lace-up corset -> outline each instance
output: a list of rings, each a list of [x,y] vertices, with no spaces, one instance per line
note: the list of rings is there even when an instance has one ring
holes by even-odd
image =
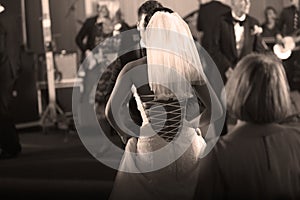
[[[141,95],[140,97],[143,103],[142,104],[145,111],[148,119],[154,131],[161,137],[168,142],[172,141],[180,131],[182,125],[184,113],[184,107],[180,105],[184,103],[176,99],[164,100],[155,100],[155,95]]]

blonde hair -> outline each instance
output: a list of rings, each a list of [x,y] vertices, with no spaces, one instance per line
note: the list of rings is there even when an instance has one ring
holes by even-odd
[[[241,120],[260,124],[278,122],[286,118],[291,112],[291,102],[289,92],[289,88],[285,72],[281,62],[273,56],[264,54],[250,54],[240,61],[234,71],[226,86],[227,96],[227,106],[229,113]]]

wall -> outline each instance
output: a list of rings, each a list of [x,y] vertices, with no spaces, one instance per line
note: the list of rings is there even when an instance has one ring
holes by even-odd
[[[159,0],[164,6],[169,7],[177,12],[182,16],[185,16],[193,11],[197,10],[199,7],[198,1],[196,0],[185,0],[187,1],[179,0]],[[124,17],[126,21],[129,25],[135,25],[137,20],[137,11],[139,7],[145,0],[129,0],[131,1],[125,0],[120,0],[120,7],[124,15]]]
[[[50,0],[50,7],[52,26],[52,31],[53,39],[57,45],[58,51],[64,50],[71,51],[76,51],[77,49],[75,42],[75,37],[78,31],[82,24],[82,22],[85,17],[85,12],[84,7],[85,0]],[[43,41],[42,28],[41,21],[42,17],[41,4],[41,0],[25,0],[26,12],[27,33],[28,43],[28,48],[35,53],[39,54],[44,52]]]
[[[74,41],[75,37],[81,26],[83,21],[88,17],[95,14],[95,4],[98,0],[50,0],[50,8],[52,15],[52,31],[55,41],[57,42],[58,50],[76,51],[77,47]],[[41,20],[40,22],[41,16],[40,0],[25,0],[26,6],[28,47],[35,52],[40,53],[44,52],[43,51]],[[260,22],[264,22],[264,7],[271,5],[274,7],[280,12],[283,6],[287,6],[289,4],[289,0],[252,0],[251,15],[255,16]],[[199,6],[198,0],[158,0],[164,5],[171,8],[176,11],[182,16],[185,16],[193,11],[197,10]],[[131,25],[135,25],[137,20],[137,11],[139,7],[145,0],[119,0],[120,7],[124,15],[126,21]],[[99,0],[105,2],[111,1],[114,2],[118,2],[118,0]],[[230,0],[223,0],[225,3],[230,4]],[[211,0],[200,0],[207,2]],[[9,1],[7,0],[3,0],[4,3]],[[16,33],[20,33],[17,30]]]
[[[262,23],[264,20],[264,8],[267,6],[273,6],[278,12],[279,13],[284,6],[288,6],[290,0],[252,0],[251,3],[252,4],[250,14],[255,17]],[[198,0],[190,0],[186,1],[180,0],[159,0],[163,5],[171,8],[177,12],[183,17],[195,10],[197,10],[199,6],[199,4]],[[137,19],[137,11],[139,7],[145,0],[134,0],[128,1],[124,0],[120,0],[120,7],[124,13],[125,19],[130,25],[134,25],[136,23]],[[226,4],[230,5],[231,0],[221,0]],[[202,0],[200,1],[206,3],[212,1],[210,0]]]

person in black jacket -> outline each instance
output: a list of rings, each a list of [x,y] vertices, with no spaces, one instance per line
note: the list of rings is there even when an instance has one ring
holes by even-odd
[[[205,49],[206,51],[211,52],[211,47],[213,39],[212,38],[214,34],[213,30],[219,18],[220,17],[226,13],[230,11],[230,7],[224,4],[223,4],[221,0],[214,0],[210,2],[205,4],[200,4],[200,8],[198,12],[197,28],[200,32],[202,36],[201,44]]]
[[[5,27],[0,23],[0,153],[0,159],[4,159],[16,157],[21,151],[21,146],[19,142],[19,138],[16,129],[13,117],[11,115],[11,105],[12,95],[14,83],[16,79],[17,73],[17,67],[16,58],[12,59],[12,55],[17,55],[12,51],[16,51],[12,46],[7,43],[8,39],[7,40],[8,33]]]
[[[109,16],[109,11],[106,5],[97,4],[97,10],[98,14],[95,16],[88,18],[84,23],[76,37],[76,43],[82,52],[81,62],[82,61],[83,61],[85,57],[92,53],[90,52],[106,38],[112,36],[113,29],[113,25],[112,21]],[[85,44],[84,41],[85,37],[87,39]]]

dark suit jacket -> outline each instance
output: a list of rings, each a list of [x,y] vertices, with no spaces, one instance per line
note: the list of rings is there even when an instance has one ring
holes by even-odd
[[[18,50],[19,49],[15,49],[10,40],[8,40],[8,33],[5,27],[0,23],[0,117],[2,120],[3,116],[7,117],[9,114],[10,116],[9,106],[11,102],[12,94],[13,87],[18,74],[19,66],[19,57],[17,56]]]
[[[244,25],[245,30],[244,31],[244,38],[245,36],[243,48],[240,57],[237,52],[235,36],[233,18],[231,12],[226,13],[226,14],[219,18],[218,22],[215,27],[214,33],[212,54],[211,55],[216,63],[219,69],[224,82],[226,82],[226,78],[225,73],[228,69],[230,67],[234,68],[238,61],[245,56],[253,52],[263,52],[266,50],[261,37],[257,35],[253,35],[252,32],[254,25],[259,25],[258,21],[254,18],[248,15],[247,16]]]
[[[203,33],[203,37],[201,43],[201,44],[205,49],[206,51],[210,52],[211,45],[213,38],[214,33],[213,32],[214,27],[220,17],[231,10],[230,7],[218,1],[212,1],[210,2],[205,4],[201,4],[199,9],[197,23],[197,27],[198,31],[202,31]]]
[[[300,123],[299,118],[294,122],[290,122],[283,124],[273,124],[259,125],[247,123],[243,123],[234,129],[233,132],[221,138],[213,150],[204,158],[200,160],[199,178],[196,196],[195,199],[199,200],[214,199],[262,199],[266,200],[293,199],[300,199]]]
[[[94,47],[94,40],[95,38],[93,36],[93,29],[97,19],[97,16],[96,16],[86,19],[86,20],[78,33],[76,37],[76,43],[80,49],[83,53],[87,50],[92,50]],[[87,37],[87,41],[85,45],[83,42],[83,41],[85,37]]]
[[[20,46],[16,46],[16,38],[13,38],[13,33],[8,31],[7,28],[9,26],[8,23],[0,23],[0,75],[1,75],[0,82],[4,80],[4,82],[12,80],[13,81],[17,78],[20,68],[20,53],[18,47]]]

